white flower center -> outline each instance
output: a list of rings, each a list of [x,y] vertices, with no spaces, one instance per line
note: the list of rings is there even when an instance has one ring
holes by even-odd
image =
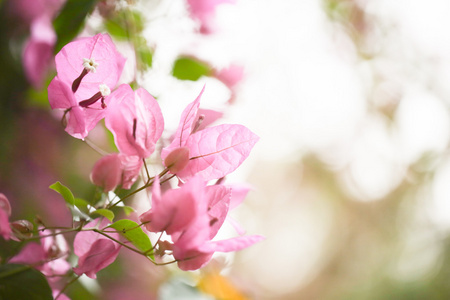
[[[88,71],[95,73],[97,68],[99,64],[93,59],[83,58],[83,67]]]
[[[100,84],[99,87],[100,92],[103,97],[105,97],[109,95],[110,95],[111,91],[109,87],[105,84]]]

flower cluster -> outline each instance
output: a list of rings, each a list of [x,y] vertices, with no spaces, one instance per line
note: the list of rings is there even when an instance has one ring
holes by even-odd
[[[115,261],[121,249],[125,248],[140,254],[157,264],[170,255],[182,270],[196,270],[205,266],[216,252],[227,252],[240,250],[262,240],[261,235],[244,236],[244,230],[234,223],[238,236],[224,240],[215,240],[217,234],[228,217],[229,211],[242,202],[249,189],[238,185],[224,185],[224,178],[242,164],[259,138],[245,126],[233,124],[210,126],[222,114],[211,110],[200,109],[200,103],[205,87],[200,92],[197,98],[183,110],[178,127],[170,142],[161,139],[164,129],[163,115],[158,103],[149,92],[142,88],[134,90],[127,83],[117,86],[126,60],[117,50],[109,34],[98,34],[93,37],[80,38],[66,45],[56,56],[55,60],[57,73],[48,87],[48,95],[51,108],[62,111],[62,119],[66,132],[76,138],[84,140],[99,121],[103,120],[107,129],[112,133],[118,153],[107,154],[95,163],[91,173],[91,181],[100,188],[105,196],[119,187],[126,190],[131,189],[140,177],[141,171],[146,170],[141,182],[142,186],[131,191],[120,199],[88,203],[80,199],[76,201],[70,190],[58,182],[50,187],[62,195],[74,213],[74,227],[46,227],[42,221],[35,232],[30,222],[23,220],[10,223],[11,208],[7,198],[0,193],[0,235],[6,240],[24,241],[35,238],[41,241],[27,243],[18,254],[9,259],[9,263],[31,265],[49,278],[50,285],[59,299],[65,298],[54,279],[71,272],[78,276],[84,275],[95,279],[98,272]],[[113,222],[115,216],[112,210],[132,195],[151,187],[151,208],[139,216],[140,224],[126,218]],[[71,266],[67,260],[71,253],[63,235],[70,232],[76,232],[73,245],[73,254],[79,258],[76,266]],[[146,160],[154,153],[159,159],[157,163],[163,170],[158,174],[149,174]],[[153,246],[149,236],[159,237]],[[171,179],[178,180],[178,184],[170,184]],[[168,240],[160,239],[165,232]]]

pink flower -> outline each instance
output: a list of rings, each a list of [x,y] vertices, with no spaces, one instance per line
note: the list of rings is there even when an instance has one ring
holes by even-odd
[[[189,162],[184,169],[178,171],[176,175],[183,181],[187,180],[196,174],[202,177],[206,181],[214,179],[219,179],[232,172],[247,158],[251,150],[259,138],[252,132],[244,126],[240,125],[225,124],[198,130],[198,112],[200,100],[204,88],[195,101],[189,104],[185,109],[182,114],[179,125],[173,140],[170,145],[164,148],[161,153],[163,161],[174,150],[181,147],[186,147],[189,151]]]
[[[144,89],[140,88],[134,92],[129,85],[123,84],[110,96],[112,104],[105,119],[105,123],[108,129],[113,133],[116,145],[121,153],[130,156],[137,156],[141,158],[148,158],[154,151],[157,140],[160,138],[164,128],[164,120],[159,106],[156,100]]]
[[[229,66],[229,67],[215,71],[215,77],[224,83],[228,88],[232,89],[242,80],[244,73],[244,69],[242,66],[233,64]]]
[[[106,110],[102,108],[100,103],[95,103],[88,107],[80,106],[69,86],[60,80],[58,76],[53,79],[48,88],[48,95],[52,109],[65,109],[63,120],[66,125],[65,131],[76,138],[84,139],[100,120],[104,118],[106,114]],[[106,107],[109,103],[109,97],[107,97],[103,100],[103,105]]]
[[[195,176],[178,189],[170,190],[161,195],[158,177],[154,182],[152,197],[152,208],[140,216],[140,222],[147,222],[146,229],[152,232],[165,232],[171,236],[173,243],[173,254],[180,268],[184,270],[193,270],[203,267],[211,258],[215,251],[227,252],[240,250],[262,240],[261,236],[245,236],[222,241],[212,241],[222,225],[227,216],[231,199],[231,189],[223,185],[206,186],[204,181],[199,176]]]
[[[265,239],[264,237],[257,235],[253,235],[251,236],[244,236],[218,241],[211,241],[203,244],[195,248],[186,248],[183,243],[179,242],[174,244],[173,255],[178,261],[179,268],[185,271],[192,270],[196,270],[206,265],[210,260],[215,252],[227,252],[238,251],[248,247]]]
[[[154,152],[156,143],[162,133],[164,126],[164,122],[162,114],[158,104],[154,98],[145,90],[141,88],[134,92],[129,85],[123,84],[107,98],[111,103],[105,121],[107,127],[113,134],[117,146],[120,152],[119,154],[112,154],[104,157],[97,162],[91,174],[91,179],[94,184],[102,187],[106,191],[114,190],[120,183],[124,189],[129,189],[137,179],[144,159],[148,157]]]
[[[77,101],[88,99],[93,95],[99,91],[99,85],[103,84],[113,89],[118,81],[124,66],[126,60],[116,49],[109,35],[100,33],[91,38],[81,38],[70,43],[63,47],[55,58],[57,73],[61,81],[71,86],[76,96]],[[73,88],[74,80],[81,78],[81,79],[77,88]]]
[[[51,63],[51,60],[53,56],[53,50],[56,40],[56,36],[49,18],[44,16],[45,17],[37,18],[31,23],[31,35],[24,48],[23,57],[23,62],[26,75],[30,83],[37,89],[41,88],[47,72]]]
[[[161,232],[165,231],[168,235],[183,231],[200,214],[205,212],[207,208],[204,199],[205,195],[204,191],[205,187],[205,182],[198,177],[191,180],[180,188],[176,189],[172,189],[161,195],[159,179],[157,177],[153,183],[152,200],[152,208],[140,216],[141,222],[150,222],[144,226],[148,231],[155,232]]]
[[[67,124],[66,131],[74,137],[82,139],[86,137],[88,133],[96,124],[100,120],[105,116],[105,109],[108,105],[107,97],[118,81],[125,63],[125,58],[120,55],[115,48],[109,35],[105,34],[98,34],[91,38],[82,38],[68,44],[57,54],[55,59],[57,72],[57,76],[53,79],[48,88],[50,106],[54,109],[64,109],[67,120]]]
[[[7,198],[4,194],[0,193],[0,236],[2,236],[5,240],[9,240],[11,236],[11,228],[9,222],[9,217],[11,214],[11,207],[9,202]]]
[[[241,66],[232,64],[228,67],[220,70],[216,70],[213,75],[222,82],[229,88],[231,92],[231,96],[229,100],[230,104],[234,101],[236,92],[236,88],[237,84],[241,81],[244,75],[244,68]]]
[[[58,235],[54,236],[49,236],[41,238],[40,244],[32,242],[27,244],[20,252],[9,261],[11,263],[20,263],[33,265],[51,280],[53,279],[55,275],[63,275],[67,273],[70,268],[70,264],[66,260],[69,250],[66,240],[62,235]],[[52,231],[48,230],[40,231],[41,236],[52,234]]]
[[[200,21],[200,32],[207,34],[214,32],[215,28],[214,19],[216,7],[221,4],[226,3],[234,4],[236,0],[187,0],[192,17]]]
[[[90,176],[92,182],[96,185],[102,187],[105,192],[114,190],[118,185],[122,185],[122,188],[129,189],[137,179],[143,163],[142,159],[137,156],[129,156],[119,153],[113,153],[115,154],[110,154],[103,157],[95,164]]]
[[[231,196],[231,192],[229,188],[219,185],[206,187],[205,191],[206,193],[205,198],[208,204],[207,211],[196,218],[185,230],[174,237],[173,252],[173,256],[178,262],[178,266],[183,270],[195,270],[203,267],[209,262],[215,252],[228,252],[241,250],[263,240],[265,238],[257,235],[247,236],[242,236],[220,241],[212,241],[222,225],[228,213]]]
[[[66,0],[15,0],[13,1],[9,1],[12,10],[15,14],[20,16],[23,21],[30,23],[34,20],[38,18],[43,16],[47,17],[51,19],[56,15],[57,11],[61,8],[65,1]]]
[[[107,238],[100,234],[93,231],[82,231],[77,234],[74,240],[74,252],[79,258],[77,267],[72,270],[78,275],[86,274],[89,277],[95,279],[97,272],[114,262],[117,257],[121,247],[119,244]],[[95,227],[98,223],[97,221],[93,221],[86,225],[86,228]],[[108,235],[118,240],[120,236],[116,233],[108,233]],[[106,227],[108,224],[106,219],[98,226],[102,228]]]

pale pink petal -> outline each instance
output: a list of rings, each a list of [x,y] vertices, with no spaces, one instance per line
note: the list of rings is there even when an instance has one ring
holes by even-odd
[[[238,235],[244,235],[246,232],[246,230],[241,226],[239,222],[238,222],[233,218],[231,216],[227,216],[226,220],[235,230]]]
[[[44,275],[48,276],[48,280],[51,281],[56,281],[60,279],[54,275],[65,275],[71,269],[71,265],[63,258],[58,258],[60,259],[51,260],[44,264],[42,267],[38,268]]]
[[[13,12],[21,18],[24,22],[30,23],[37,18],[44,16],[50,19],[54,18],[56,14],[61,8],[66,0],[16,0],[12,1],[8,1],[8,3]]]
[[[143,214],[140,218],[142,222],[150,221],[146,226],[147,230],[154,232],[160,232],[164,231],[168,234],[173,234],[181,231],[191,224],[201,211],[206,211],[206,204],[204,198],[204,193],[205,183],[199,178],[194,178],[178,189],[172,189],[163,194],[160,200],[157,192],[155,201],[152,201],[152,208],[147,212]],[[158,182],[153,183],[158,185]]]
[[[231,194],[231,189],[221,185],[216,185],[212,186],[208,186],[206,189],[206,196],[208,199],[208,213],[210,220],[209,224],[210,228],[210,239],[214,238],[226,219],[228,213]]]
[[[147,158],[154,152],[156,143],[162,133],[164,126],[163,116],[156,100],[145,90],[141,88],[134,92],[128,85],[123,84],[110,96],[113,100],[105,120],[107,128],[113,133],[116,144],[121,153],[132,156],[138,156],[142,158]]]
[[[78,105],[69,86],[60,80],[60,79],[57,75],[49,85],[48,90],[49,103],[53,109],[57,108],[66,110],[65,114],[66,132],[75,137],[80,139],[84,139],[95,125],[91,119],[90,125],[87,127],[85,109],[79,106]],[[97,116],[97,123],[103,116],[101,110],[96,110]]]
[[[9,221],[9,217],[11,214],[11,207],[9,201],[5,195],[1,193],[0,194],[0,236],[2,236],[5,240],[9,240],[12,232]]]
[[[242,203],[250,190],[254,189],[252,185],[248,184],[244,184],[240,183],[242,184],[237,184],[225,185],[229,187],[230,187],[232,191],[231,190],[230,210],[234,209]]]
[[[225,3],[235,3],[235,0],[187,0],[192,17],[200,21],[200,31],[205,34],[213,33],[215,30],[215,25],[214,21],[216,6]]]
[[[222,112],[214,111],[216,110],[204,109],[200,108],[198,111],[196,118],[197,119],[201,116],[203,116],[203,119],[201,123],[198,127],[196,131],[199,131],[207,127],[219,119],[222,118],[223,114]]]
[[[0,193],[0,210],[2,210],[6,212],[7,216],[10,216],[11,214],[11,208],[10,203],[6,196],[2,193]]]
[[[79,257],[78,263],[78,267],[73,269],[76,274],[79,275],[85,274],[89,277],[95,279],[97,272],[114,262],[117,257],[120,250],[120,246],[112,240],[106,239],[97,239],[91,246],[88,251],[83,255]]]
[[[70,300],[70,298],[69,298],[64,294],[60,294],[60,291],[55,289],[52,290],[52,295],[55,299],[56,300]],[[56,298],[54,297],[59,296]]]
[[[189,148],[190,152],[190,163],[181,171],[177,175],[180,179],[186,180],[196,174],[200,175],[205,181],[221,178],[235,170],[249,155],[251,150],[259,138],[252,132],[244,126],[238,125],[226,124],[208,128],[191,135],[188,139],[185,146]]]
[[[143,88],[139,88],[135,93],[136,97],[136,111],[138,123],[136,129],[136,138],[143,149],[143,155],[147,157],[154,152],[156,143],[161,136],[164,129],[164,121],[162,113],[158,103],[150,93]]]
[[[140,157],[136,156],[131,156],[120,154],[119,153],[119,157],[122,164],[122,173],[121,182],[122,188],[126,189],[130,189],[133,184],[135,183],[139,176],[139,173],[143,165],[143,161]]]
[[[91,38],[82,38],[74,41],[63,47],[61,51],[57,54],[55,59],[58,76],[67,85],[72,86],[73,81],[80,76],[83,70],[83,59],[93,59],[98,65],[95,72],[90,72],[81,80],[81,84],[74,95],[78,102],[89,98],[99,91],[99,84],[105,84],[112,90],[117,83],[122,72],[125,63],[125,59],[116,49],[109,35],[107,34],[98,34]]]
[[[73,245],[74,245],[74,251],[75,255],[80,256],[78,257],[85,255],[90,249],[92,245],[96,240],[101,239],[108,239],[100,234],[93,231],[82,231],[77,233],[75,237]],[[109,225],[108,219],[103,219],[99,225],[100,220],[95,220],[85,225],[85,228],[97,228],[102,229]],[[109,233],[107,234],[116,239],[119,239],[119,234],[115,233]]]
[[[217,71],[215,72],[215,76],[221,81],[229,88],[231,89],[241,81],[244,75],[244,69],[242,66],[233,64],[228,67]]]
[[[40,244],[34,242],[30,242],[24,246],[18,254],[9,260],[9,264],[10,263],[35,264],[39,264],[39,263],[44,261],[46,258],[45,252],[43,248]]]
[[[156,176],[153,182],[151,204],[152,208],[140,215],[139,219],[142,223],[147,222],[152,222],[155,209],[157,212],[159,208],[162,200],[161,192],[160,181],[158,176]],[[152,226],[149,225],[151,224],[147,224],[143,226],[149,231],[153,230]]]
[[[170,145],[162,149],[161,156],[162,160],[164,160],[170,152],[177,148],[184,146],[193,129],[193,127],[198,118],[197,119],[197,114],[200,104],[200,100],[205,88],[205,85],[202,90],[196,99],[186,107],[182,113],[178,127],[174,137]]]
[[[100,187],[102,187],[105,192],[114,190],[121,182],[122,176],[122,164],[118,154],[111,154],[106,156],[105,156],[96,162],[90,175],[91,182]]]
[[[56,36],[49,18],[44,16],[34,20],[31,26],[31,35],[24,48],[23,57],[23,64],[27,78],[32,85],[37,89],[41,88],[44,80],[53,58],[53,50],[56,40]]]
[[[230,239],[220,241],[208,242],[197,248],[192,249],[184,251],[180,257],[180,252],[174,250],[174,257],[178,260],[178,264],[179,268],[186,271],[191,270],[196,270],[206,265],[210,260],[215,252],[224,252],[239,251],[265,239],[264,237],[256,235],[251,236],[238,237]]]
[[[177,261],[177,264],[180,269],[184,271],[190,271],[197,270],[203,267],[211,260],[213,253],[203,253],[193,250],[194,251],[187,252],[186,255],[186,259]]]
[[[92,128],[88,128],[86,125],[85,118],[84,109],[78,106],[75,106],[71,108],[71,110],[67,113],[66,114],[66,122],[67,124],[65,130],[66,132],[74,137],[79,139],[83,139],[87,136],[89,132],[93,127],[94,126],[89,126]]]
[[[77,106],[77,103],[70,88],[67,84],[63,83],[57,75],[49,84],[48,91],[48,96],[50,105],[52,109],[67,109],[73,106]]]
[[[60,232],[60,230],[55,230],[55,233],[51,230],[40,230],[39,233],[40,236],[44,236],[46,237],[41,238],[41,244],[46,254],[51,257],[60,256],[65,255],[69,253],[69,246],[66,240],[62,234],[60,234],[53,236],[46,236],[52,234]]]
[[[1,209],[0,210],[0,236],[2,236],[5,240],[9,240],[11,236],[12,231],[10,227],[9,218],[7,212]]]
[[[74,268],[74,272],[79,275],[84,273],[91,278],[96,278],[96,273],[110,264],[116,259],[120,249],[120,245],[102,235],[93,231],[81,231],[75,236],[74,243],[74,252],[79,258],[78,267]],[[99,225],[99,220],[95,220],[87,224],[85,228],[97,227],[101,229],[105,228],[109,224],[107,219],[103,219]],[[112,238],[119,239],[119,233],[108,233]]]
[[[256,243],[263,241],[265,237],[258,235],[253,235],[249,236],[242,236],[224,240],[210,242],[205,244],[201,248],[200,246],[200,251],[205,252],[225,252],[238,251],[248,247]]]
[[[209,225],[210,221],[210,218],[206,211],[198,215],[189,225],[184,231],[175,233],[171,236],[174,243],[173,248],[173,252],[177,259],[184,259],[189,251],[196,249],[202,245],[210,240],[210,229]]]

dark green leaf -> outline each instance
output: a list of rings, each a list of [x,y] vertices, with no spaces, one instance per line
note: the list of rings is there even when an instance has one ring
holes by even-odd
[[[52,291],[44,275],[36,270],[24,265],[12,264],[0,265],[0,300],[25,300],[23,299],[32,300],[53,300]]]
[[[80,32],[85,20],[86,16],[92,11],[94,7],[98,0],[67,0],[67,1],[61,12],[58,16],[53,23],[54,28],[57,35],[57,43],[55,47],[55,53],[60,51],[62,47],[74,39],[78,34]]]
[[[66,202],[71,206],[74,206],[75,202],[74,196],[73,195],[69,188],[68,188],[60,183],[58,180],[57,182],[53,184],[48,188],[50,188],[61,194]]]
[[[148,236],[136,222],[126,219],[122,219],[112,224],[107,227],[113,228],[116,230],[124,237],[129,241],[138,249],[143,252],[150,250],[152,246],[150,239]],[[148,254],[152,259],[154,259],[153,254]]]
[[[173,76],[179,79],[184,80],[190,80],[194,81],[198,80],[202,76],[210,76],[212,72],[210,67],[205,63],[198,61],[188,57],[180,57],[175,61],[174,66],[172,72]]]
[[[95,214],[95,213],[105,217],[112,222],[112,221],[114,218],[114,214],[111,210],[105,209],[98,209],[92,213]]]

